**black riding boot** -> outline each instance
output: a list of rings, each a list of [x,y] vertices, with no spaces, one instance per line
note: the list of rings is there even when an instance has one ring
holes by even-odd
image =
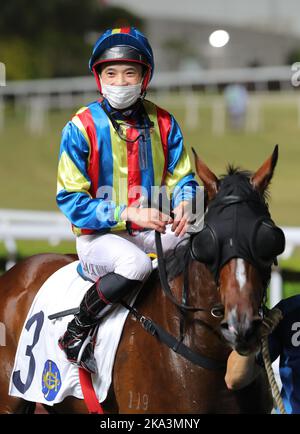
[[[99,282],[97,282],[87,291],[80,305],[79,313],[75,315],[73,320],[68,324],[66,332],[59,340],[59,346],[66,353],[67,359],[71,362],[79,365],[88,371],[94,373],[96,372],[96,362],[93,353],[93,344],[88,338],[90,330],[98,321],[100,317],[100,312],[104,313],[103,310],[109,306],[109,301],[106,302],[101,298],[97,288]]]
[[[110,308],[111,304],[118,301],[132,290],[140,282],[135,280],[131,280],[115,273],[109,273],[92,286],[86,293],[80,305],[79,312],[69,324],[65,333],[59,340],[59,346],[65,353],[69,361],[82,367],[93,374],[97,372],[96,361],[93,352],[93,344],[90,339],[89,334],[92,327],[98,323],[103,316]]]

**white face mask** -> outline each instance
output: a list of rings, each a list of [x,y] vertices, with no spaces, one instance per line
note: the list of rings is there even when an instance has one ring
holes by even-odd
[[[101,80],[102,94],[108,101],[111,106],[116,109],[123,109],[129,107],[137,101],[141,94],[142,82],[135,85],[127,85],[123,86],[117,85],[111,85],[103,84]]]

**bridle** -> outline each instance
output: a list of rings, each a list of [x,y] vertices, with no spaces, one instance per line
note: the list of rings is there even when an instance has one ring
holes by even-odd
[[[244,179],[244,184],[241,188],[242,192],[233,193],[231,187],[230,194],[224,194],[220,188],[220,192],[208,207],[205,216],[203,229],[192,237],[190,248],[192,258],[207,265],[213,276],[218,289],[220,285],[220,269],[233,258],[241,258],[252,265],[258,270],[262,283],[261,311],[263,312],[266,299],[267,288],[270,280],[272,263],[277,263],[277,255],[283,252],[285,245],[285,239],[283,231],[271,220],[267,205],[257,192],[252,188],[250,183],[246,184]],[[233,179],[233,184],[238,184],[242,179]],[[241,189],[237,186],[236,190]]]
[[[165,294],[180,311],[180,337],[176,338],[161,327],[150,318],[140,314],[136,308],[128,305],[123,299],[120,303],[136,318],[146,331],[173,350],[194,364],[210,370],[225,370],[226,362],[213,359],[197,352],[193,351],[183,343],[185,335],[185,317],[187,312],[194,313],[198,311],[207,312],[212,316],[219,318],[223,317],[224,307],[218,303],[210,309],[188,305],[189,284],[188,275],[188,265],[191,258],[206,264],[214,276],[217,289],[219,289],[219,272],[221,267],[232,258],[241,257],[249,261],[258,268],[263,278],[264,289],[261,304],[261,312],[263,316],[267,285],[270,278],[271,266],[277,255],[283,251],[285,242],[284,235],[280,228],[276,227],[270,216],[267,207],[255,193],[249,196],[242,194],[229,194],[216,198],[207,208],[204,228],[190,239],[190,246],[185,255],[184,281],[181,304],[173,295],[168,282],[161,240],[161,234],[156,231],[155,237],[158,259],[158,266],[161,284]],[[254,205],[258,215],[253,219],[251,231],[248,231],[248,248],[238,251],[239,243],[234,242],[238,240],[239,230],[233,230],[233,236],[229,238],[229,243],[224,243],[224,239],[220,239],[219,228],[216,222],[220,222],[220,214],[227,210],[233,210],[234,216],[232,223],[233,228],[237,229],[238,206],[248,205],[251,201]],[[77,308],[51,315],[52,319],[77,313]],[[212,247],[211,251],[204,251],[204,257],[202,249],[206,246]],[[254,257],[259,251],[259,258]],[[228,246],[231,251],[228,255]]]
[[[183,342],[185,335],[185,317],[187,312],[195,312],[200,311],[209,313],[214,317],[221,318],[224,314],[224,306],[220,304],[214,305],[211,309],[207,309],[200,307],[189,306],[187,303],[189,290],[188,277],[188,263],[191,257],[199,262],[199,250],[195,247],[199,242],[199,237],[203,237],[203,234],[210,234],[212,238],[211,242],[218,242],[218,232],[210,220],[210,210],[215,210],[219,213],[234,206],[252,203],[257,207],[258,215],[253,224],[253,228],[251,234],[251,240],[247,254],[241,254],[243,258],[254,264],[259,270],[261,274],[263,283],[263,291],[259,310],[259,314],[263,317],[265,309],[266,291],[270,277],[272,263],[276,261],[276,256],[284,250],[285,240],[284,235],[281,229],[277,227],[271,219],[267,207],[256,194],[250,198],[245,195],[235,195],[231,194],[215,200],[208,209],[205,217],[205,226],[199,233],[194,235],[190,242],[190,248],[185,256],[184,279],[184,283],[182,293],[182,300],[180,304],[172,293],[171,289],[168,282],[161,240],[161,234],[156,231],[155,236],[156,246],[158,258],[158,266],[161,285],[165,294],[179,310],[180,314],[180,337],[178,339],[171,335],[149,318],[142,316],[134,307],[128,306],[125,302],[121,302],[142,325],[144,329],[156,337],[174,351],[180,354],[193,363],[210,370],[220,370],[225,368],[225,362],[216,360],[190,350]],[[213,274],[215,279],[217,290],[219,290],[219,275],[220,267],[224,265],[228,260],[235,257],[239,257],[236,249],[230,255],[222,259],[218,251],[216,263],[207,263]],[[260,241],[266,242],[266,232],[273,237],[264,252],[256,261],[255,254],[256,249],[260,247]],[[229,243],[230,248],[234,248],[234,237]],[[259,234],[262,240],[257,239]],[[235,220],[232,225],[236,224]]]
[[[184,282],[182,293],[182,301],[180,304],[172,293],[171,289],[168,283],[166,268],[163,256],[163,252],[160,233],[156,231],[155,236],[156,247],[158,258],[158,266],[161,283],[164,292],[174,305],[182,312],[194,312],[203,311],[209,313],[214,317],[218,318],[223,317],[224,310],[224,306],[219,303],[215,305],[210,309],[206,309],[202,307],[195,307],[187,304],[189,290],[188,269],[188,263],[191,258],[205,263],[205,260],[200,260],[198,251],[195,247],[197,244],[197,237],[202,236],[202,232],[206,230],[209,231],[213,241],[216,245],[218,242],[218,236],[213,226],[209,224],[206,219],[204,228],[197,234],[193,235],[190,244],[190,248],[185,255]],[[255,239],[259,226],[263,224],[268,224],[271,231],[276,231],[278,238],[278,248],[276,253],[281,253],[284,249],[284,235],[280,228],[276,227],[270,218],[269,214],[265,209],[265,213],[256,219],[254,223],[253,237],[251,240],[250,250],[251,254],[244,258],[253,264],[259,270],[263,284],[263,288],[261,300],[261,313],[263,313],[266,299],[267,289],[270,280],[271,268],[272,263],[277,262],[275,254],[271,261],[258,261],[255,257]],[[262,202],[257,199],[250,199],[245,196],[239,195],[228,195],[212,204],[214,208],[218,207],[220,211],[227,207],[240,204],[244,202],[253,202],[260,206]],[[221,261],[219,252],[217,252],[215,264],[207,264],[214,276],[217,290],[220,288],[219,274],[220,270],[220,265],[224,265],[228,261],[228,257]],[[232,252],[229,259],[234,258],[236,252]],[[233,239],[231,238],[232,242],[230,247],[233,248]]]

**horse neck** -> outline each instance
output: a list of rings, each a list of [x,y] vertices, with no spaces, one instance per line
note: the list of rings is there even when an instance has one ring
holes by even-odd
[[[190,260],[188,267],[188,284],[186,290],[186,299],[185,304],[195,307],[200,307],[208,311],[199,313],[187,312],[185,318],[188,332],[191,336],[194,332],[193,328],[190,327],[195,316],[209,322],[213,319],[209,311],[215,304],[220,302],[219,296],[213,278],[207,268],[202,264],[197,261]],[[168,332],[178,336],[182,315],[179,308],[172,302],[164,292],[161,286],[160,280],[156,278],[154,282],[150,280],[146,285],[143,291],[143,296],[139,305],[141,313],[148,315],[161,326],[165,327]],[[183,304],[183,297],[185,275],[184,277],[185,270],[169,281],[169,285],[173,295],[177,302]]]

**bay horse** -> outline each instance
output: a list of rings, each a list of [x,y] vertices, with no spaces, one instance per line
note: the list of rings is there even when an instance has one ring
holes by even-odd
[[[227,358],[233,348],[243,354],[247,354],[259,346],[263,303],[272,263],[277,253],[273,245],[271,229],[263,236],[271,238],[255,246],[259,250],[271,243],[271,248],[258,263],[255,258],[264,256],[260,251],[253,251],[249,234],[253,224],[258,232],[256,221],[270,220],[265,195],[277,161],[278,146],[273,153],[254,174],[230,168],[227,174],[218,179],[194,151],[197,174],[202,181],[207,195],[207,210],[204,220],[204,229],[192,237],[190,244],[192,255],[186,265],[186,274],[182,271],[183,263],[179,257],[181,272],[169,281],[174,297],[180,302],[183,294],[184,280],[188,278],[188,290],[186,303],[190,306],[201,306],[204,310],[196,312],[180,309],[162,292],[159,278],[155,272],[149,277],[135,305],[141,314],[149,317],[172,335],[177,336],[181,333],[185,344],[194,353],[203,355],[222,364],[222,368],[218,370],[207,369],[191,362],[146,332],[131,314],[127,318],[115,359],[112,384],[107,398],[103,404],[104,411],[108,413],[184,413],[188,414],[223,413],[269,413],[272,407],[272,401],[266,377],[262,372],[251,385],[239,391],[228,390],[224,380]],[[76,255],[39,254],[21,261],[0,277],[0,292],[1,296],[0,321],[6,326],[6,346],[0,347],[0,413],[29,413],[34,411],[35,404],[8,395],[8,388],[19,337],[28,311],[37,292],[47,278],[60,268],[77,259]],[[68,396],[63,402],[52,407],[44,406],[50,413],[88,413],[84,401]],[[226,244],[226,231],[235,232],[240,229],[237,237],[232,236],[229,241],[238,244],[240,251],[250,249],[253,254],[246,255],[236,250],[228,256]],[[221,315],[212,315],[212,307],[220,306]],[[241,221],[237,217],[242,209]],[[182,334],[182,317],[185,330]]]

